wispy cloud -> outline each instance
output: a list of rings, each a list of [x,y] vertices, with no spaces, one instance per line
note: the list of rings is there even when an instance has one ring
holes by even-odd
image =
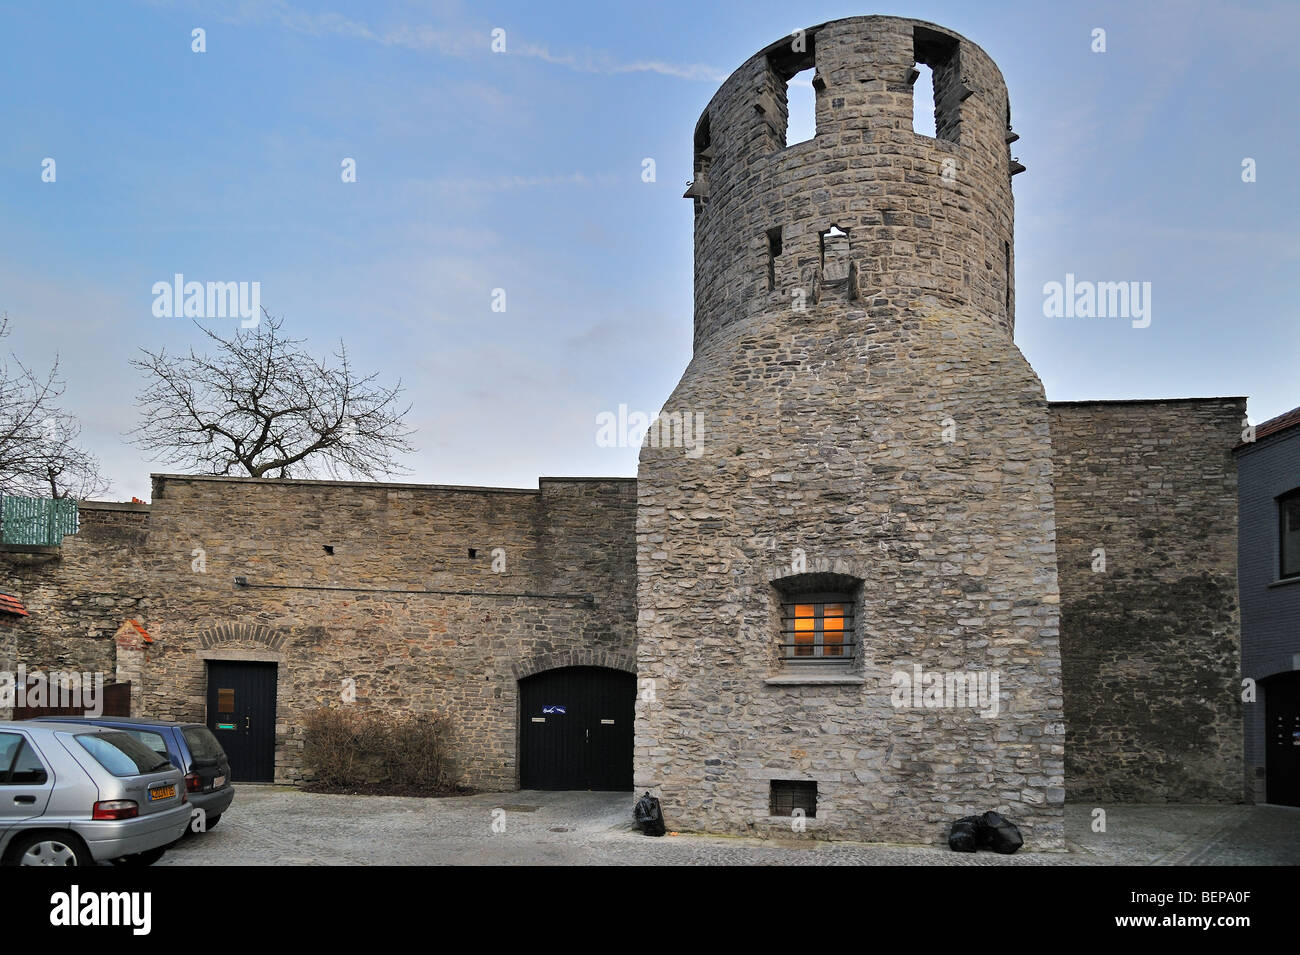
[[[426,24],[398,24],[380,28],[336,12],[308,12],[281,0],[258,2],[244,0],[199,6],[194,0],[150,0],[156,5],[179,6],[202,11],[227,23],[277,23],[287,30],[314,37],[332,36],[355,39],[418,51],[460,57],[490,53],[491,28],[444,28]],[[717,83],[726,78],[728,73],[704,64],[680,64],[658,59],[622,61],[599,51],[572,53],[555,52],[545,45],[513,42],[513,34],[507,29],[506,55],[526,57],[578,72],[607,75],[649,73],[686,80]]]
[[[533,44],[525,44],[516,50],[508,48],[509,52],[541,60],[547,63],[571,69],[578,72],[611,75],[646,72],[693,81],[721,82],[728,75],[724,72],[704,64],[679,64],[658,60],[641,60],[629,62],[619,62],[605,54],[588,52],[581,55],[552,53],[547,47]]]
[[[285,28],[311,36],[331,35],[361,39],[386,45],[424,52],[433,52],[454,56],[465,56],[488,49],[489,38],[486,33],[467,30],[446,30],[423,24],[411,25],[404,24],[377,31],[363,22],[349,19],[333,13],[307,14],[277,2],[274,18]]]

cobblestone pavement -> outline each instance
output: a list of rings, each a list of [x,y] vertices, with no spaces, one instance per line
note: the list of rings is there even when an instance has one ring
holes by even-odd
[[[1000,856],[990,852],[952,853],[945,848],[681,835],[651,839],[631,827],[632,794],[521,792],[438,799],[320,795],[283,787],[242,785],[234,804],[213,831],[187,838],[171,849],[158,865],[576,864],[1011,865],[1091,865],[1300,864],[1300,810],[1279,807],[1150,805],[1107,807],[1106,833],[1092,832],[1092,806],[1067,808],[1068,851]]]

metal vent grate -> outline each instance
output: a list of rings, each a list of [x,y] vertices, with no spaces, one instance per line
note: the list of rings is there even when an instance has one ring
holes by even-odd
[[[771,780],[770,785],[770,810],[772,816],[794,816],[796,810],[801,810],[801,815],[807,818],[816,818],[817,783],[813,781],[783,780]]]

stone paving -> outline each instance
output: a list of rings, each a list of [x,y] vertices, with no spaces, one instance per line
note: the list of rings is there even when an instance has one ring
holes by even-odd
[[[189,837],[169,851],[159,865],[371,865],[506,864],[699,865],[722,864],[799,865],[1181,865],[1220,864],[1239,865],[1300,864],[1300,809],[1242,806],[1119,806],[1107,808],[1106,833],[1092,833],[1092,807],[1067,807],[1067,851],[1000,856],[990,852],[954,853],[938,847],[818,842],[794,837],[786,840],[680,835],[654,839],[639,834],[631,824],[631,794],[530,792],[494,793],[443,799],[320,795],[285,787],[241,785],[231,809],[212,832]]]

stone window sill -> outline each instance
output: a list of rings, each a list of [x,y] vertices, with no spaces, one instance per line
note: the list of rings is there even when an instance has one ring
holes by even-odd
[[[784,673],[780,675],[766,678],[764,682],[771,686],[812,685],[865,685],[865,677],[860,675],[847,673]]]
[[[1273,581],[1267,585],[1269,588],[1273,588],[1296,584],[1300,584],[1300,576],[1294,576]]]

